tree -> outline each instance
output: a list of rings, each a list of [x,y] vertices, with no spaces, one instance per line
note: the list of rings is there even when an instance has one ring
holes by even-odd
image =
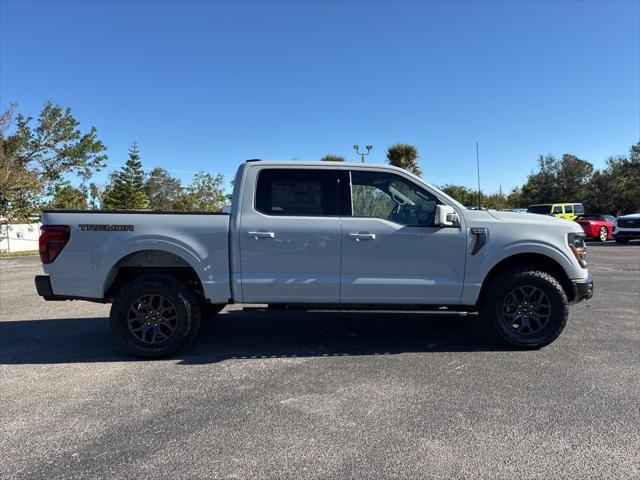
[[[192,182],[180,196],[173,207],[178,210],[204,212],[208,211],[213,212],[221,211],[226,198],[223,186],[223,174],[212,175],[203,171],[199,171],[194,177]]]
[[[324,155],[321,159],[321,161],[328,161],[339,162],[343,162],[345,161],[344,157],[336,155],[330,154],[326,154],[328,155]]]
[[[565,200],[561,198],[556,180],[556,174],[558,167],[558,160],[552,155],[540,155],[538,159],[538,171],[530,173],[526,182],[522,187],[521,191],[522,195],[522,201],[527,205],[543,203],[561,202]]]
[[[584,200],[586,193],[586,188],[594,172],[594,168],[592,164],[573,155],[569,154],[564,154],[561,161],[558,165],[556,180],[558,187],[560,198],[564,201],[571,202]]]
[[[152,210],[171,210],[182,192],[182,189],[180,180],[171,176],[164,168],[156,167],[149,173],[144,187],[144,191],[149,199],[149,205]]]
[[[0,216],[12,220],[20,220],[25,219],[34,212],[38,196],[41,189],[41,184],[36,174],[33,170],[25,168],[15,156],[14,152],[19,141],[17,137],[9,137],[7,133],[11,126],[13,115],[16,105],[12,103],[0,116]]]
[[[35,213],[47,196],[51,196],[67,174],[75,174],[85,180],[104,165],[106,148],[97,137],[97,130],[93,127],[87,132],[83,134],[79,128],[79,122],[73,117],[69,108],[64,108],[49,101],[45,104],[34,125],[34,119],[18,113],[13,121],[16,105],[12,104],[0,115],[0,215],[12,219],[23,219]]]
[[[610,157],[607,162],[607,167],[601,172],[593,176],[588,188],[591,192],[589,201],[601,208],[610,207],[604,212],[627,213],[635,212],[640,205],[640,142],[631,146],[629,156]]]
[[[514,187],[511,192],[507,196],[507,202],[508,208],[524,208],[529,205],[525,205],[523,201],[521,187]]]
[[[477,198],[477,192],[467,187],[456,185],[448,184],[441,187],[441,190],[462,204],[466,206],[476,206],[478,201]]]
[[[602,171],[596,171],[592,176],[589,183],[583,203],[587,212],[604,213],[617,213],[616,185],[610,173],[606,169]],[[613,161],[610,158],[609,162]]]
[[[102,192],[99,186],[94,183],[90,183],[89,188],[90,207],[93,211],[98,208],[98,204],[102,196]]]
[[[418,176],[423,175],[418,164],[418,160],[419,156],[416,147],[408,144],[397,144],[388,148],[387,153],[387,160],[389,164],[406,170]]]
[[[586,198],[589,183],[594,171],[593,165],[587,161],[580,159],[574,155],[564,154],[560,162],[552,155],[540,156],[538,160],[538,171],[530,174],[521,190],[521,201],[526,205],[545,203],[581,202]]]
[[[67,182],[58,186],[54,192],[53,199],[49,205],[49,207],[53,209],[70,210],[87,210],[87,202],[86,197],[80,189],[72,186]]]
[[[122,210],[140,210],[149,208],[149,200],[144,191],[144,174],[137,145],[134,141],[129,151],[129,157],[127,161],[120,171],[111,174],[111,182],[105,190],[103,197],[103,207],[107,209]]]

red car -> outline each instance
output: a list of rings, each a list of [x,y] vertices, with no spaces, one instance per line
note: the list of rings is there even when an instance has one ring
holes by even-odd
[[[587,236],[587,238],[593,238],[604,242],[608,239],[613,239],[613,224],[615,220],[614,216],[599,214],[584,214],[578,216],[574,221],[580,224]]]

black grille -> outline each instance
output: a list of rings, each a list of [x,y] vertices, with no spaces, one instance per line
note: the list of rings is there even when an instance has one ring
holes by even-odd
[[[640,219],[619,219],[618,222],[618,227],[623,228],[640,228]]]

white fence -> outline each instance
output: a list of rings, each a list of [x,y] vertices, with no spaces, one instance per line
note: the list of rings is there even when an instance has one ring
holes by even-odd
[[[30,224],[0,224],[0,253],[10,253],[28,251],[38,250],[38,241],[41,223],[32,223]]]

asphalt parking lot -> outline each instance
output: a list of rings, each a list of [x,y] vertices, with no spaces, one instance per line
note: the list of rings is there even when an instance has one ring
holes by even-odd
[[[133,479],[254,478],[506,478],[640,478],[640,244],[618,245],[590,245],[589,259],[595,283],[595,297],[572,308],[568,327],[555,343],[539,351],[512,351],[505,349],[480,327],[475,316],[441,316],[407,313],[350,313],[248,312],[230,309],[204,324],[200,336],[187,352],[169,360],[141,361],[126,355],[111,341],[107,317],[109,306],[82,302],[45,302],[35,295],[33,276],[41,271],[38,257],[0,259],[0,478],[129,478]]]

